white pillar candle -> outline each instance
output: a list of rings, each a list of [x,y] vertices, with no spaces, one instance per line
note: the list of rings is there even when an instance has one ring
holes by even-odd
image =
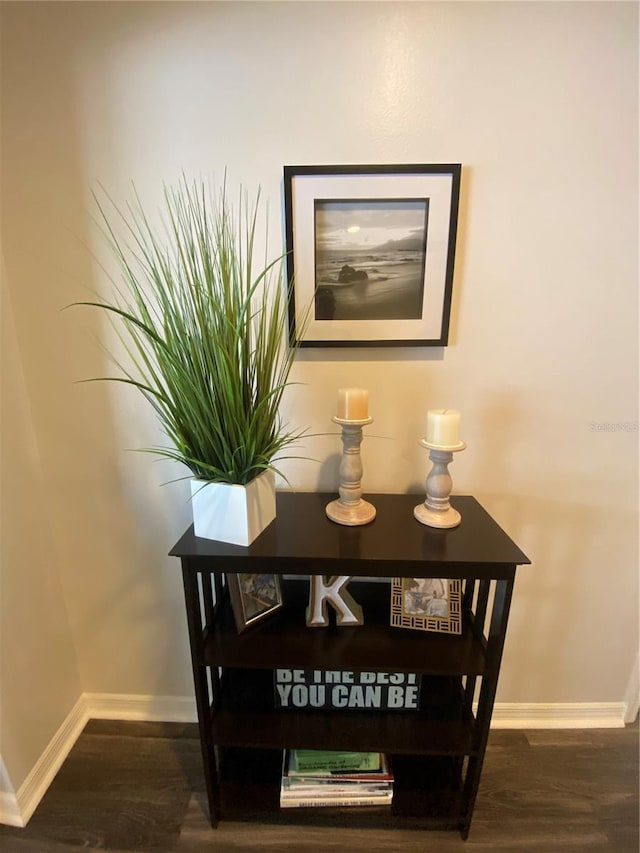
[[[427,414],[427,426],[426,443],[444,447],[453,447],[459,444],[459,434],[460,412],[455,410],[441,409],[437,410],[429,410]]]
[[[368,412],[368,391],[363,389],[353,388],[338,389],[338,394],[337,417],[343,420],[365,420],[369,417]]]

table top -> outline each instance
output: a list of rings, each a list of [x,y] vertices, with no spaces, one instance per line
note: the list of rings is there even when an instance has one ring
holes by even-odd
[[[192,525],[171,550],[170,555],[179,557],[195,569],[209,568],[213,571],[274,571],[281,574],[331,574],[379,577],[403,576],[430,577],[437,571],[448,577],[510,577],[516,565],[531,563],[527,557],[472,496],[451,496],[451,503],[462,515],[459,527],[443,530],[424,526],[413,517],[413,508],[422,501],[418,494],[368,494],[365,498],[377,508],[376,518],[367,525],[348,527],[334,523],[325,516],[325,505],[337,496],[326,493],[277,492],[277,518],[250,546],[241,546],[195,537]]]

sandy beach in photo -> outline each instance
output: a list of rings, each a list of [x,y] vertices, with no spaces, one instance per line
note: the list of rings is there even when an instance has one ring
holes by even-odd
[[[394,257],[370,256],[363,260],[351,255],[327,260],[316,269],[316,320],[333,320],[418,319],[422,316],[423,293],[423,261],[417,252],[393,253]],[[346,263],[357,271],[365,271],[367,279],[343,283],[338,282],[340,271]]]

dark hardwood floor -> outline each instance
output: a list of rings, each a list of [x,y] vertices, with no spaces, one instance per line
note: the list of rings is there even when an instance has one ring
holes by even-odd
[[[215,832],[209,827],[206,815],[199,743],[196,725],[90,721],[25,830],[0,826],[1,853],[56,853],[80,848],[119,851],[175,851],[183,853],[212,850],[228,853],[243,851],[309,853],[351,850],[417,853],[460,851],[528,851],[532,853],[638,853],[638,723],[620,730],[520,731],[495,731],[491,734],[470,837],[464,843],[456,832],[366,828],[366,824],[354,826],[348,814],[343,827],[302,826],[293,822],[274,824],[223,822]]]

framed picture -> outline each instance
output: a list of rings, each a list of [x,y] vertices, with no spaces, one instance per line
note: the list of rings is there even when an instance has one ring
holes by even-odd
[[[461,617],[461,580],[440,578],[393,578],[391,586],[391,626],[452,634],[460,634],[462,630]]]
[[[228,573],[227,580],[236,627],[239,633],[280,609],[283,605],[283,601],[280,580],[279,576],[274,574]]]
[[[291,338],[306,347],[423,346],[443,346],[447,344],[454,269],[461,168],[460,164],[432,165],[354,166],[284,166],[284,182],[288,281],[290,286],[289,318]]]

